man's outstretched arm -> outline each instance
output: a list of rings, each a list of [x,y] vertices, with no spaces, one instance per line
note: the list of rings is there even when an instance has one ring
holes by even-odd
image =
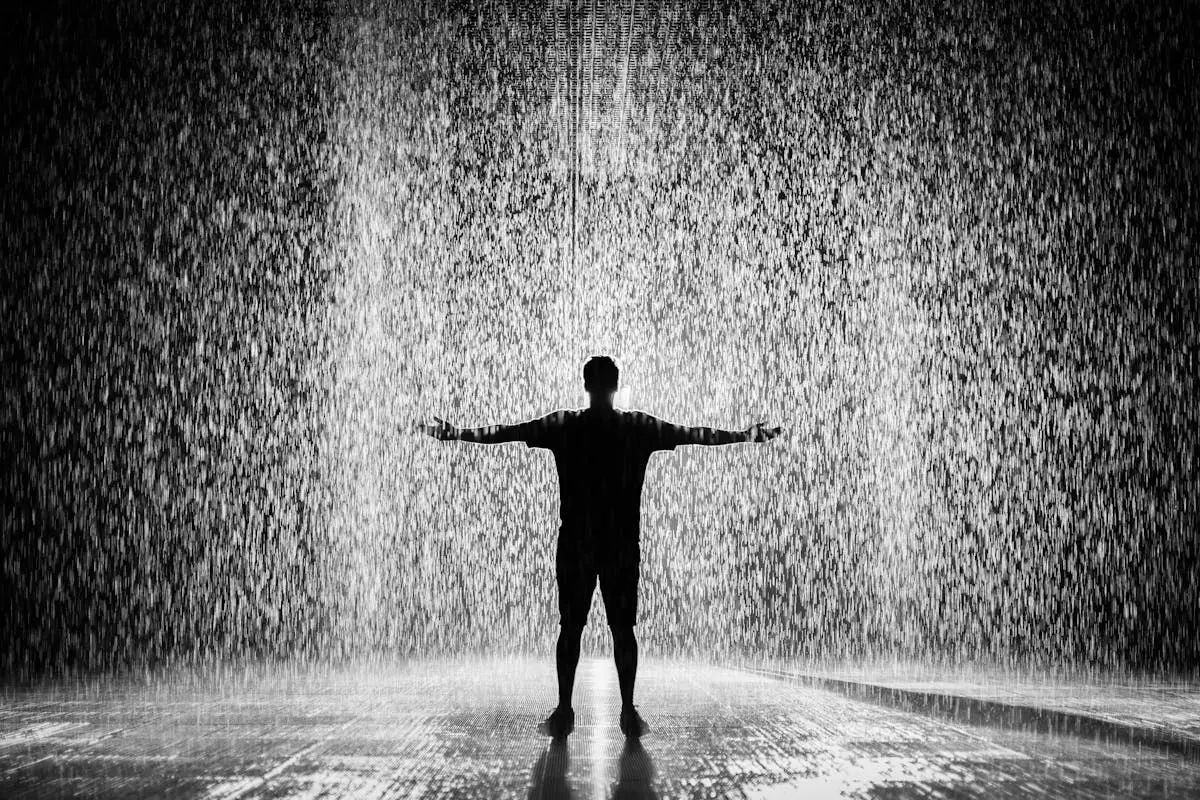
[[[766,422],[760,422],[744,430],[738,431],[707,427],[674,426],[673,438],[678,445],[721,445],[748,442],[765,442],[775,438],[783,432],[782,427],[767,427]]]
[[[486,425],[480,428],[458,428],[440,417],[434,417],[432,423],[423,422],[415,427],[418,431],[441,441],[472,442],[479,444],[500,444],[504,442],[515,442],[523,440],[524,425]]]

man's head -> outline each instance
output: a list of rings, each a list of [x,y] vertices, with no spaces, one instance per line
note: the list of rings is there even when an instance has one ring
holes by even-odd
[[[593,356],[584,364],[583,373],[585,389],[594,400],[606,399],[611,403],[612,396],[616,393],[619,383],[619,368],[613,359],[607,356]]]

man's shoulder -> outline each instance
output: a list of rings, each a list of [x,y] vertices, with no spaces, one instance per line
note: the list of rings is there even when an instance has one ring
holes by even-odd
[[[654,416],[644,411],[631,409],[622,411],[624,418],[628,423],[639,426],[644,426],[657,424],[661,424],[661,420]]]
[[[577,419],[579,415],[579,411],[571,409],[561,409],[551,412],[539,418],[536,422],[549,426],[562,426],[570,423]]]
[[[522,423],[518,426],[521,432],[520,439],[530,447],[547,448],[553,449],[561,439],[565,429],[569,426],[570,410],[557,410]]]

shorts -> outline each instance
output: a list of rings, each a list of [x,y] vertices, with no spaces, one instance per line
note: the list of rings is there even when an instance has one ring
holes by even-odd
[[[640,554],[637,544],[610,552],[560,539],[556,555],[556,580],[559,592],[560,625],[582,627],[586,624],[593,594],[598,581],[604,603],[608,625],[612,627],[631,627],[636,625]]]

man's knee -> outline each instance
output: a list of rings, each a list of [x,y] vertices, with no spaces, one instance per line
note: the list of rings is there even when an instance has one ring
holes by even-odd
[[[566,639],[572,639],[577,640],[581,638],[586,623],[574,620],[565,620],[560,623],[560,636]]]
[[[636,641],[636,638],[633,624],[610,624],[610,629],[615,642],[623,642]]]

